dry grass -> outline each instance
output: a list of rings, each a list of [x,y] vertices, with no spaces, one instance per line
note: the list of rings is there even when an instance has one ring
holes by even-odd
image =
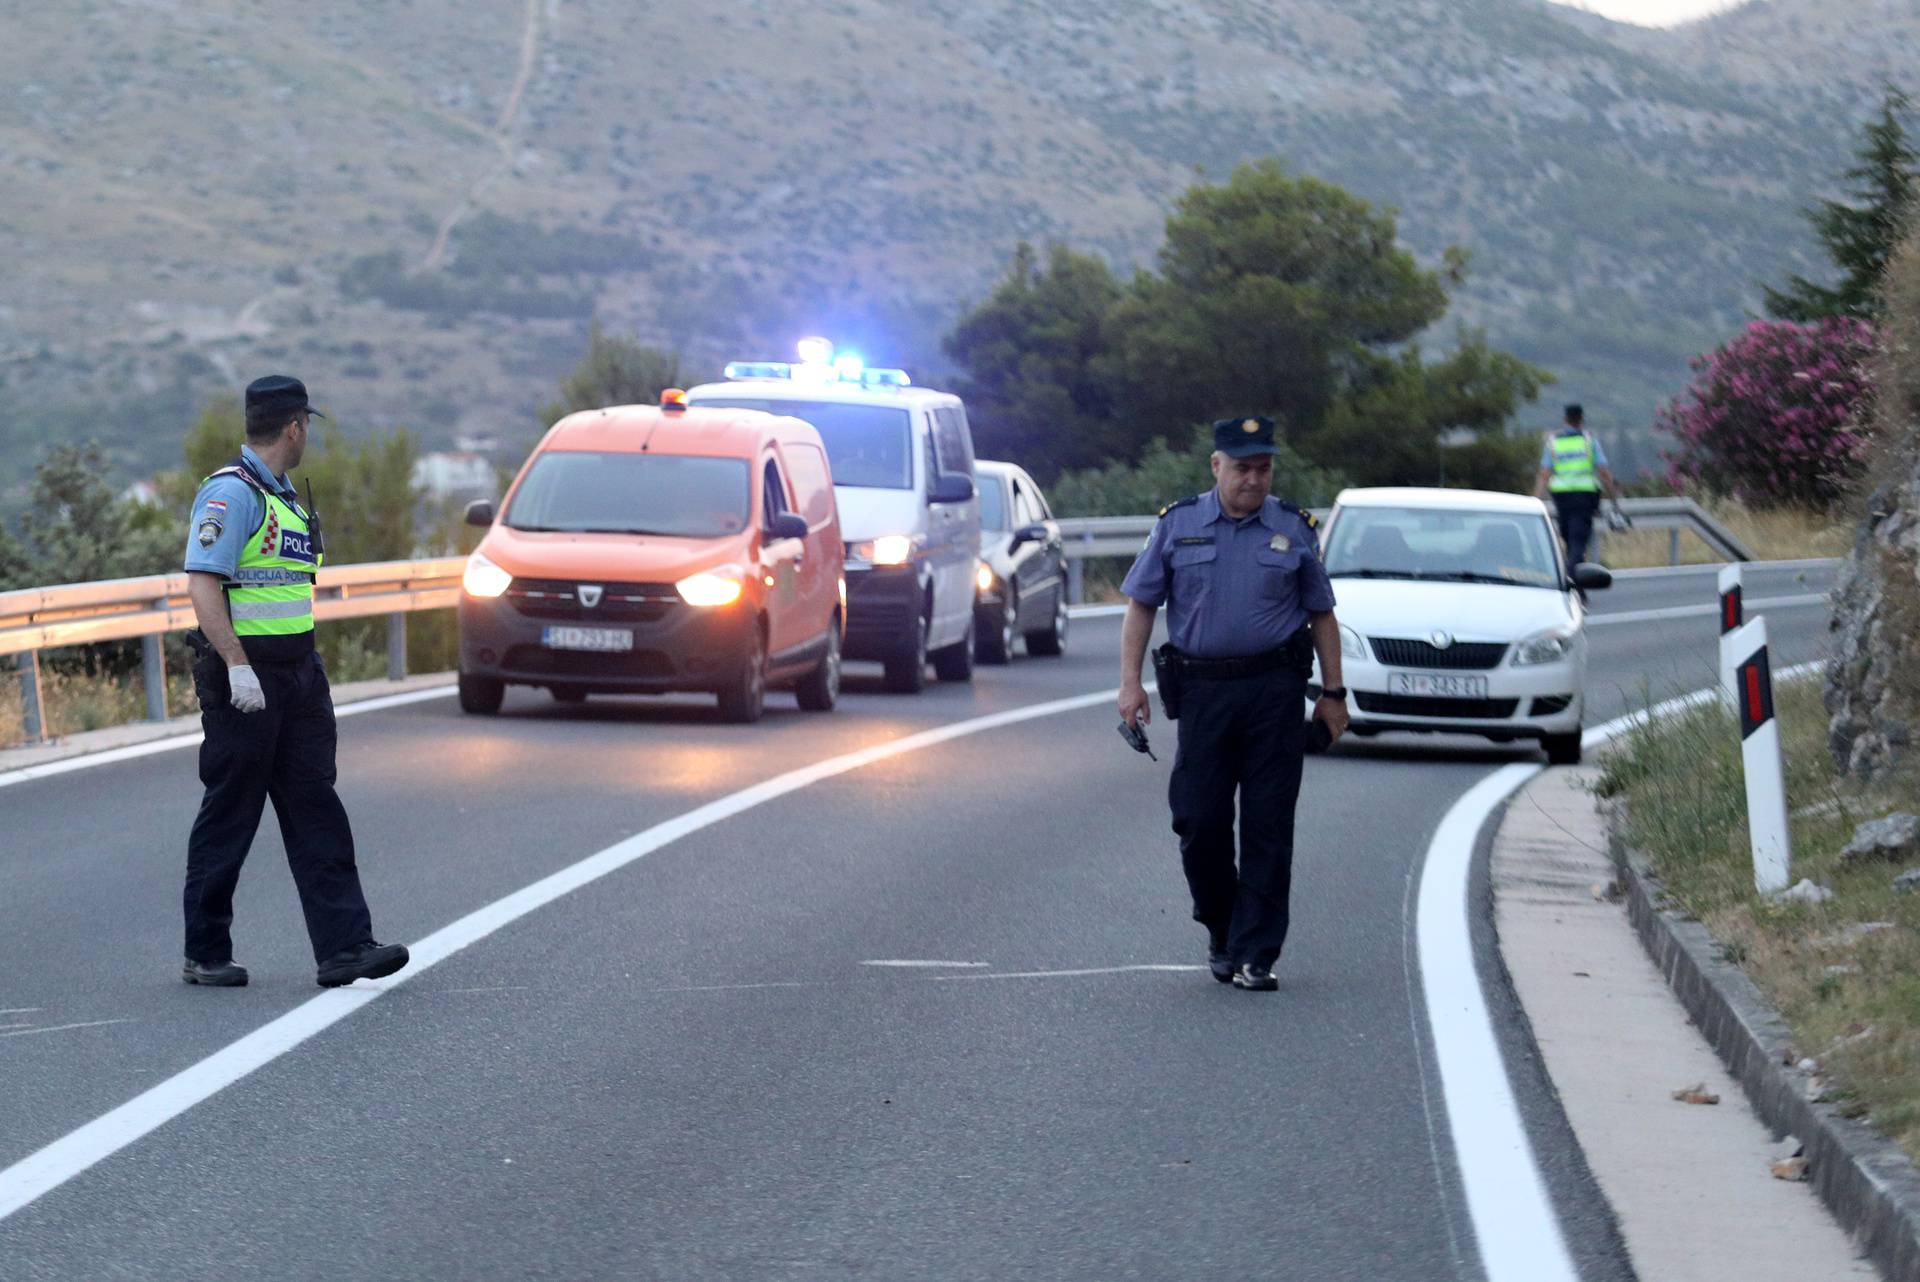
[[[1823,513],[1791,508],[1754,509],[1729,499],[1702,503],[1750,549],[1757,560],[1783,560],[1843,556],[1850,550],[1854,535],[1853,522]],[[1670,563],[1670,532],[1663,530],[1634,530],[1615,535],[1598,528],[1599,556],[1604,565],[1617,569],[1663,566]],[[1714,564],[1725,559],[1690,530],[1680,532],[1680,564]]]
[[[1777,711],[1787,758],[1795,879],[1810,878],[1836,893],[1825,905],[1782,903],[1758,896],[1753,887],[1737,731],[1724,708],[1706,708],[1640,729],[1606,757],[1599,790],[1628,798],[1629,837],[1651,860],[1678,903],[1708,926],[1728,957],[1741,965],[1786,1017],[1801,1055],[1813,1057],[1851,1114],[1866,1116],[1920,1159],[1920,893],[1901,895],[1890,889],[1900,865],[1843,866],[1837,856],[1859,822],[1896,810],[1920,808],[1911,776],[1870,790],[1835,778],[1825,744],[1826,720],[1817,680],[1780,685]],[[1859,930],[1865,923],[1888,923],[1883,929]]]

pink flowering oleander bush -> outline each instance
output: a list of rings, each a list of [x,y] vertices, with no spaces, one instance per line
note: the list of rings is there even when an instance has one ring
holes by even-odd
[[[1858,424],[1873,387],[1866,367],[1875,345],[1874,326],[1860,319],[1835,317],[1815,323],[1754,321],[1733,341],[1691,362],[1696,377],[1690,389],[1660,412],[1658,423],[1678,444],[1667,456],[1670,480],[1678,488],[1732,496],[1758,506],[1826,507],[1842,495],[1864,462],[1865,438]]]

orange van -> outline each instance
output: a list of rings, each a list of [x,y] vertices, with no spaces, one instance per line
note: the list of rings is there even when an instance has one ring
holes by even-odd
[[[723,718],[744,723],[759,719],[769,685],[791,684],[803,709],[830,711],[839,694],[844,611],[843,550],[827,455],[815,429],[800,419],[751,410],[686,408],[682,393],[668,391],[660,407],[624,406],[571,414],[552,427],[518,474],[498,512],[485,500],[468,506],[467,522],[491,527],[467,565],[459,607],[459,699],[466,713],[497,713],[509,683],[545,687],[561,702],[579,702],[592,693],[715,692]]]

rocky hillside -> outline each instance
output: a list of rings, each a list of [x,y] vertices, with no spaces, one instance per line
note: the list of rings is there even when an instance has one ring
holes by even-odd
[[[1769,0],[1678,32],[1641,32],[1533,0],[844,0],[628,4],[602,0],[348,0],[298,8],[213,0],[76,0],[12,12],[0,64],[0,487],[17,480],[48,439],[87,434],[107,440],[130,472],[172,461],[183,422],[205,397],[268,367],[300,371],[350,426],[412,424],[434,442],[461,432],[522,436],[594,317],[713,362],[731,353],[777,351],[801,329],[849,335],[875,356],[937,369],[937,338],[961,304],[986,290],[1017,238],[1065,239],[1129,263],[1150,256],[1169,200],[1204,171],[1271,153],[1402,210],[1404,238],[1428,257],[1457,241],[1475,252],[1456,315],[1553,370],[1605,427],[1640,429],[1685,377],[1685,357],[1723,337],[1758,300],[1757,281],[1817,269],[1796,210],[1831,180],[1885,73],[1920,66],[1920,20],[1909,0],[1853,0],[1842,19],[1814,0]]]

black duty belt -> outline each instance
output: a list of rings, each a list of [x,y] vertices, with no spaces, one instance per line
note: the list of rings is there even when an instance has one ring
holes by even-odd
[[[1204,659],[1181,655],[1178,663],[1185,677],[1204,680],[1226,680],[1264,674],[1287,669],[1297,669],[1312,661],[1311,633],[1303,627],[1278,648],[1255,655],[1222,659]]]

